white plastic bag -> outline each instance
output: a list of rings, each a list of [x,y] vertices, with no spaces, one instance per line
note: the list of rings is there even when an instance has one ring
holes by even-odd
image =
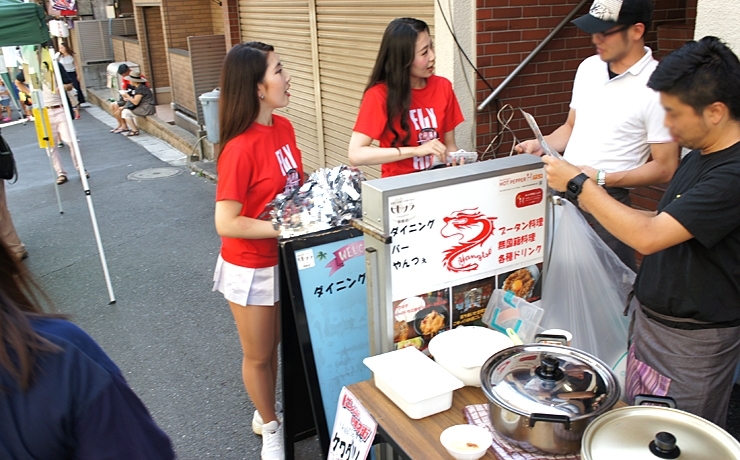
[[[562,200],[562,212],[554,235],[549,265],[544,280],[541,305],[545,311],[541,324],[545,329],[557,328],[569,331],[573,334],[572,346],[598,357],[619,374],[620,369],[614,369],[623,364],[627,351],[629,320],[622,314],[636,276],[599,237],[574,205],[566,200]]]

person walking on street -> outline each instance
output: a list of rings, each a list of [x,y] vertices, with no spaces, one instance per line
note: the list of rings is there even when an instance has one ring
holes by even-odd
[[[646,86],[647,82],[658,63],[645,43],[645,35],[652,21],[653,0],[595,0],[588,13],[572,22],[591,36],[598,54],[584,60],[578,68],[574,81],[569,113],[565,124],[544,138],[548,145],[559,152],[571,163],[579,166],[594,181],[622,203],[630,205],[629,188],[667,183],[677,168],[679,157],[679,148],[663,125],[664,111],[660,104],[658,93]],[[637,270],[634,250],[611,235],[591,215],[583,214],[597,233],[629,268]],[[536,139],[516,145],[517,152],[543,155],[543,150]]]
[[[79,80],[79,75],[74,57],[75,53],[68,47],[66,43],[60,43],[59,50],[61,55],[58,61],[64,68],[72,82],[77,98],[77,104],[74,105],[75,113],[75,119],[80,119],[80,114],[79,109],[80,105],[85,104],[86,100],[84,93],[81,88]]]
[[[672,397],[680,409],[702,417],[720,426],[725,425],[734,374],[740,355],[740,273],[737,266],[740,255],[740,90],[740,59],[716,37],[705,37],[697,42],[690,42],[663,58],[647,83],[659,96],[666,113],[664,121],[672,137],[692,151],[682,159],[655,212],[636,210],[615,200],[577,167],[566,161],[543,156],[549,186],[568,195],[595,218],[613,235],[645,255],[634,283],[634,293],[640,305],[634,312],[631,342],[627,362],[625,393],[629,403],[637,393]]]
[[[10,93],[9,88],[7,88],[2,80],[0,80],[0,117],[2,122],[8,122],[12,120],[11,97]],[[5,116],[1,115],[2,111],[5,111]]]
[[[384,33],[374,67],[364,94],[349,143],[348,154],[350,163],[354,166],[380,164],[382,177],[411,173],[432,168],[436,164],[448,164],[448,154],[457,150],[454,130],[464,119],[450,81],[435,74],[435,52],[428,26],[424,21],[412,18],[396,18],[388,25]],[[370,146],[374,140],[379,140],[379,147]]]
[[[289,102],[290,77],[272,46],[257,41],[235,45],[225,57],[221,75],[221,102],[219,110],[220,134],[224,147],[217,160],[218,182],[216,192],[215,221],[216,231],[221,237],[222,245],[214,275],[214,291],[221,291],[228,302],[235,320],[243,353],[242,375],[246,391],[257,409],[252,418],[252,429],[263,437],[261,460],[281,460],[285,459],[281,407],[276,401],[276,384],[278,369],[278,347],[280,340],[279,283],[277,231],[270,222],[259,219],[265,208],[277,195],[300,185],[303,175],[303,168],[294,130],[288,119],[273,113],[277,109],[286,107]]]
[[[71,80],[62,66],[59,67],[64,88],[56,88],[53,92],[48,82],[42,82],[43,96],[43,102],[48,111],[52,138],[68,145],[74,168],[79,172],[79,167],[66,116],[62,102],[62,97],[67,97],[65,91],[73,88]],[[51,157],[53,167],[57,175],[56,183],[60,185],[68,182],[68,175],[62,164],[57,144],[49,148],[49,156]],[[25,77],[22,70],[16,75],[16,83],[21,91],[30,95],[30,90],[25,83]],[[86,178],[90,177],[89,173],[85,170]]]

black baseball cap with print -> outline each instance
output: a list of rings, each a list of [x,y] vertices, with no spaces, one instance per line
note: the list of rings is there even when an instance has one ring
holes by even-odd
[[[653,11],[653,0],[595,0],[590,9],[588,14],[572,21],[576,26],[585,32],[591,34],[602,33],[619,24],[626,25],[631,25],[639,23],[644,23],[647,29],[650,25]]]

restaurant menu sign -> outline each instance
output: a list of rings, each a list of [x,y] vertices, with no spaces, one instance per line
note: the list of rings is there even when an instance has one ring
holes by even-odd
[[[440,331],[461,325],[479,324],[493,289],[498,288],[513,291],[515,295],[531,301],[538,300],[540,291],[538,281],[543,262],[545,235],[546,187],[543,168],[536,169],[394,196],[388,200],[389,232],[391,238],[391,275],[394,322],[394,340],[397,349],[410,345],[424,350],[428,340]]]
[[[339,397],[333,430],[330,439],[328,460],[365,460],[370,452],[377,428],[377,423],[354,396],[343,386]]]

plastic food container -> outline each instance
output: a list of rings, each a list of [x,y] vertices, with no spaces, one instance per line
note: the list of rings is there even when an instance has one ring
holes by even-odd
[[[413,419],[420,419],[447,410],[451,407],[453,391],[464,386],[463,382],[458,379],[414,347],[410,347],[363,359],[364,364],[373,372],[375,385],[384,394],[408,416]]]
[[[484,327],[472,326],[460,326],[452,330],[444,332],[436,336],[430,341],[428,349],[436,362],[462,381],[467,386],[481,386],[480,373],[481,366],[493,355],[503,349],[514,345],[510,338],[504,334]]]
[[[495,289],[492,294],[484,314],[482,320],[486,325],[495,330],[505,333],[507,328],[513,329],[524,343],[532,342],[539,329],[539,325],[544,314],[544,310],[540,307],[530,303],[514,295],[513,291],[506,291],[499,289]]]

